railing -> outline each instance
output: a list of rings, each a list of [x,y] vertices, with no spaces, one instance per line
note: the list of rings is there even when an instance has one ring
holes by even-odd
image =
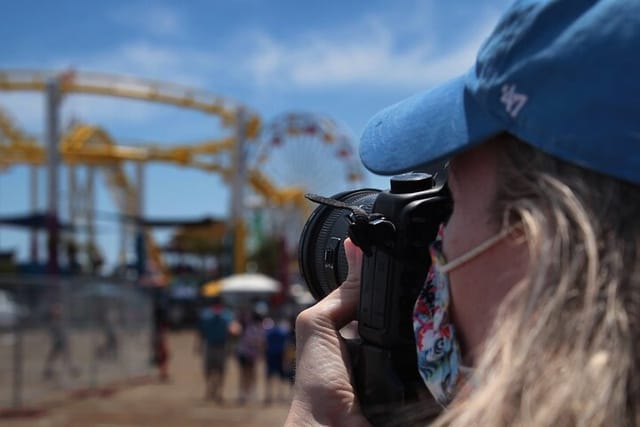
[[[133,285],[93,278],[84,278],[6,277],[0,276],[0,409],[17,409],[37,406],[64,393],[99,390],[124,381],[147,376],[151,373],[153,313],[151,294]]]

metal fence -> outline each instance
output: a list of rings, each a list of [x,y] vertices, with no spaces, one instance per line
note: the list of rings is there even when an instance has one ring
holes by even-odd
[[[151,370],[152,298],[149,293],[135,285],[96,278],[52,278],[0,277],[0,408],[18,408],[38,405],[47,400],[68,392],[97,390],[120,382],[149,374]]]

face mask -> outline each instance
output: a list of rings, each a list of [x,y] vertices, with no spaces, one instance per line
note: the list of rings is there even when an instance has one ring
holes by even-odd
[[[447,263],[442,252],[442,238],[444,226],[440,226],[437,238],[430,246],[430,252],[432,263],[424,285],[414,306],[413,325],[416,340],[419,371],[423,380],[433,396],[441,405],[446,406],[452,399],[456,392],[471,374],[471,368],[461,366],[461,356],[459,344],[455,335],[455,327],[450,321],[449,315],[450,295],[449,291],[450,285],[447,273],[481,254],[508,235],[514,229],[508,228],[455,259]]]

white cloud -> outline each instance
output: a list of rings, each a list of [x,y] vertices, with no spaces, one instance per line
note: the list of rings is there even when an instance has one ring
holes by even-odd
[[[343,36],[333,37],[327,34],[309,34],[293,42],[276,40],[268,34],[254,33],[253,49],[244,63],[247,71],[258,82],[264,85],[291,85],[310,88],[330,85],[370,84],[406,87],[423,87],[456,75],[464,71],[472,65],[477,50],[495,22],[493,15],[467,35],[464,42],[444,52],[435,50],[428,34],[418,34],[411,46],[401,49],[394,31],[380,22],[370,21],[349,39]]]
[[[165,84],[174,84],[186,88],[203,89],[209,87],[211,74],[220,67],[218,59],[202,51],[184,48],[173,48],[145,41],[133,41],[106,52],[96,52],[94,55],[60,58],[47,67],[55,70],[76,69],[80,72],[93,72],[104,73],[105,79],[113,79],[113,85],[127,85],[128,78],[150,82],[156,81]],[[165,115],[166,110],[151,107],[148,103],[86,95],[72,95],[63,103],[63,113],[77,118],[83,121],[90,121],[96,123],[110,122],[116,124],[139,124],[150,123]]]
[[[167,8],[157,6],[150,9],[144,21],[146,22],[147,30],[153,33],[161,35],[176,35],[182,33],[183,29],[183,24],[182,17],[174,11]]]
[[[132,3],[115,10],[111,13],[111,18],[118,24],[141,30],[145,33],[156,36],[178,36],[183,34],[186,26],[183,15],[176,10],[162,5],[157,5],[149,6],[136,3]]]
[[[39,67],[58,69],[76,68],[81,71],[91,70],[124,75],[132,75],[164,82],[172,82],[189,87],[225,91],[219,84],[242,84],[250,92],[253,86],[272,95],[284,89],[316,89],[357,85],[409,89],[422,89],[465,71],[473,62],[477,49],[496,21],[498,14],[488,11],[479,15],[474,26],[458,33],[457,40],[462,40],[453,46],[435,46],[436,35],[430,21],[423,25],[403,22],[395,25],[376,17],[368,16],[348,27],[302,33],[292,37],[279,39],[272,35],[244,28],[228,42],[216,45],[214,50],[205,45],[193,46],[136,38],[106,51],[97,51],[87,54],[58,58]],[[65,101],[65,112],[100,123],[106,121],[122,124],[145,123],[161,117],[157,109],[150,109],[147,104],[92,97],[74,96]],[[12,95],[7,99],[16,116],[28,123],[41,123],[42,101],[24,100]],[[159,28],[180,28],[179,18],[172,21],[170,10],[166,10],[165,22],[176,22]],[[433,19],[426,13],[425,20]]]
[[[174,48],[161,44],[138,40],[129,42],[109,51],[87,56],[58,59],[52,66],[57,69],[74,68],[74,64],[80,64],[78,69],[137,76],[143,78],[174,82],[178,84],[189,86],[201,86],[209,80],[205,78],[218,65],[218,61],[214,56],[202,51],[182,47]]]
[[[132,42],[107,52],[100,52],[87,56],[76,56],[56,59],[49,63],[40,64],[42,68],[48,70],[57,70],[76,69],[80,72],[95,72],[104,73],[105,79],[113,78],[113,84],[123,85],[129,76],[147,81],[172,82],[186,87],[205,88],[209,85],[206,77],[216,64],[215,60],[202,52],[185,49],[172,49],[145,42]],[[73,118],[85,123],[109,124],[113,126],[153,123],[167,116],[167,110],[147,103],[101,96],[75,94],[65,98],[62,104],[61,115],[63,124]],[[21,128],[38,135],[42,134],[44,126],[44,97],[41,93],[27,92],[0,92],[0,108],[7,110],[13,120],[17,122]]]

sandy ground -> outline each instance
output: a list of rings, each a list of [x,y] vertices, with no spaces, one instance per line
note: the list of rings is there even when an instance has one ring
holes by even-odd
[[[258,379],[255,395],[244,405],[237,404],[238,368],[234,359],[230,357],[227,367],[224,394],[225,403],[219,405],[205,400],[200,357],[194,353],[194,337],[192,332],[181,332],[170,335],[170,381],[166,383],[150,380],[138,385],[128,385],[107,396],[74,397],[64,395],[47,404],[44,415],[26,418],[0,418],[0,424],[5,427],[33,427],[126,427],[149,426],[165,427],[182,426],[189,427],[236,426],[243,427],[283,425],[290,403],[285,397],[269,405],[264,404],[264,365],[260,363],[258,369]],[[282,388],[283,395],[289,390]]]

